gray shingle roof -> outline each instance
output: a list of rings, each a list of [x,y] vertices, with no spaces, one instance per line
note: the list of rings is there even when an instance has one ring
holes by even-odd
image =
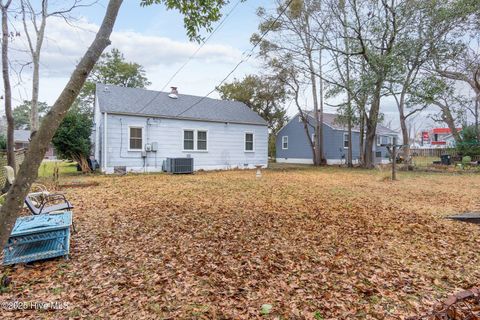
[[[323,113],[323,122],[335,130],[347,130],[347,129],[346,125],[341,124],[336,121],[337,116],[336,114],[328,113]],[[379,124],[377,127],[376,133],[379,135],[398,135],[398,133],[384,126]],[[359,132],[360,130],[359,126],[355,125],[351,130]],[[313,111],[307,111],[310,117],[314,118],[314,114]]]
[[[253,111],[247,107],[244,103],[235,101],[230,101],[208,98],[204,98],[197,96],[183,94],[180,92],[177,99],[173,99],[168,96],[169,93],[135,88],[129,88],[110,85],[97,84],[96,89],[96,94],[101,112],[138,115],[209,121],[267,125],[266,121]]]
[[[29,142],[31,131],[29,130],[14,130],[14,141],[19,142]]]

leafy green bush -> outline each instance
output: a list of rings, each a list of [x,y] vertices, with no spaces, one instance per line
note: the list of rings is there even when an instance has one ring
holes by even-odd
[[[470,126],[464,128],[461,133],[462,139],[463,141],[457,144],[456,148],[458,153],[463,156],[473,156],[480,155],[480,142],[478,141],[476,131],[474,126]]]
[[[0,135],[0,150],[6,150],[7,148],[7,139],[5,135]]]
[[[462,163],[465,164],[470,164],[472,162],[472,158],[469,156],[464,156],[462,159]]]
[[[91,117],[80,109],[81,108],[73,107],[68,112],[59,127],[52,141],[58,155],[62,159],[66,159],[76,161],[84,171],[88,171],[87,159],[89,155],[91,146],[90,137],[93,123]]]

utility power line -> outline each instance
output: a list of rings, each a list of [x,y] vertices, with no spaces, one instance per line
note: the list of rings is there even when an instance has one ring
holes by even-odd
[[[236,8],[242,0],[238,0],[235,4],[230,10],[224,17],[217,26],[202,43],[193,53],[174,73],[168,80],[159,92],[151,99],[150,99],[148,103],[138,111],[136,112],[141,112],[147,108],[171,82],[180,71],[187,65],[204,46],[211,38],[223,25],[228,18]]]
[[[242,56],[244,56],[235,66],[220,82],[220,83],[204,96],[180,113],[176,115],[179,116],[190,110],[192,108],[197,105],[201,102],[211,94],[221,85],[226,81],[231,74],[233,74],[240,65],[245,62],[253,55],[254,51],[271,29],[285,12],[290,5],[294,0],[290,0],[275,19],[271,22],[267,29],[263,32],[258,40],[254,45],[249,51],[243,53]],[[248,52],[246,56],[243,55]]]
[[[165,89],[171,82],[180,71],[188,64],[203,47],[209,40],[223,25],[230,15],[235,9],[242,0],[238,0],[228,13],[225,16],[216,28],[209,35],[187,60],[178,68],[165,84],[160,91],[164,91]]]
[[[190,110],[195,106],[199,104],[217,89],[221,85],[227,80],[230,75],[234,73],[241,64],[245,62],[253,55],[254,51],[271,29],[277,22],[280,18],[286,11],[287,9],[294,0],[289,0],[288,2],[282,9],[278,15],[269,25],[264,31],[261,35],[258,40],[251,49],[242,53],[242,58],[226,76],[221,80],[219,84],[215,86],[212,90],[198,100],[183,111],[176,115],[180,116]],[[162,92],[158,92],[141,110],[137,111],[139,113],[147,108]]]

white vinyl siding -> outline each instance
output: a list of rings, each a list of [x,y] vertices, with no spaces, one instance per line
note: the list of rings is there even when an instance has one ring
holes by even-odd
[[[127,171],[144,172],[162,171],[162,162],[167,158],[179,158],[190,157],[194,158],[194,170],[211,170],[241,168],[248,168],[253,169],[257,165],[268,166],[268,126],[231,123],[198,121],[174,119],[160,119],[147,122],[147,117],[108,114],[108,129],[105,153],[107,160],[102,168],[103,172],[112,173],[114,166],[127,166]],[[143,127],[143,147],[147,143],[157,143],[157,152],[146,152],[146,157],[142,158],[141,152],[132,152],[128,150],[129,144],[129,130],[128,126]],[[184,150],[184,130],[207,132],[207,150],[197,150],[197,139],[194,132],[193,150]],[[250,132],[254,134],[254,152],[245,152],[245,132]]]

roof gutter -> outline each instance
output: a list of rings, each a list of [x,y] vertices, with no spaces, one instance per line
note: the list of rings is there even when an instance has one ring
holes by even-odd
[[[204,122],[225,123],[245,124],[263,126],[267,127],[269,125],[265,122],[264,124],[259,123],[247,122],[236,121],[220,120],[202,119],[187,117],[169,116],[150,114],[142,114],[123,112],[109,112],[109,114],[119,115],[130,116],[146,117],[157,118],[165,119],[184,120],[197,121]],[[104,111],[105,115],[107,112]]]

